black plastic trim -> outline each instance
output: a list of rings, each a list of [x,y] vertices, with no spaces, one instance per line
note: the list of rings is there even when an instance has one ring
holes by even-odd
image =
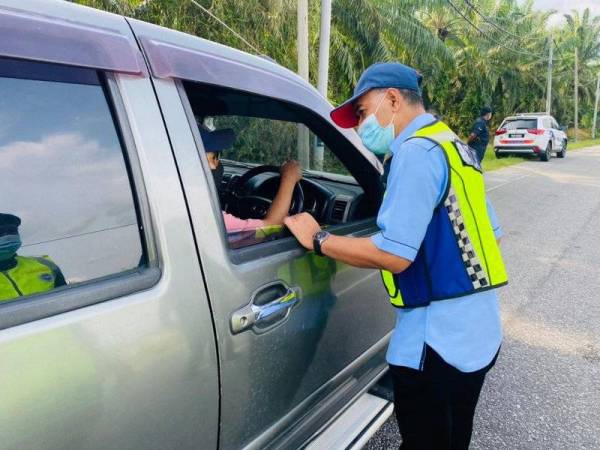
[[[161,271],[157,268],[144,269],[125,272],[116,276],[93,280],[88,282],[79,284],[75,287],[64,287],[45,293],[38,294],[6,302],[0,305],[0,330],[67,312],[113,299],[119,298],[148,288],[156,284],[161,276]]]
[[[97,71],[93,69],[65,66],[53,63],[28,61],[5,57],[0,57],[0,77],[44,81],[49,81],[65,83],[92,85],[101,85]]]

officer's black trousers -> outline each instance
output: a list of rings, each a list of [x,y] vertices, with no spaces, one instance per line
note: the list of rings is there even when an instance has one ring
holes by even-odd
[[[431,348],[426,346],[423,372],[406,367],[390,366],[394,382],[395,412],[402,439],[401,450],[457,450],[468,449],[471,437],[474,414],[486,373],[494,365],[496,357],[486,368],[470,373],[462,372],[447,363]]]
[[[482,147],[484,148],[477,148],[476,151],[477,158],[480,163],[483,161],[485,155],[486,149],[486,147]]]

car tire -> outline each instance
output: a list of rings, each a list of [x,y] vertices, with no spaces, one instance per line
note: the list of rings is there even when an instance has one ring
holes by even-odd
[[[548,162],[550,159],[551,158],[552,146],[551,142],[548,142],[548,143],[545,150],[540,156],[541,161]]]
[[[568,141],[564,140],[563,141],[562,149],[558,152],[557,153],[557,157],[560,158],[565,158],[567,149],[567,142]]]
[[[497,151],[495,151],[496,158],[499,159],[504,158],[505,156],[505,154],[503,154]]]

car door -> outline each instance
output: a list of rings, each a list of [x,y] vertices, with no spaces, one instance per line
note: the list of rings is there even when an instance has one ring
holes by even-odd
[[[545,135],[549,135],[549,141],[551,144],[553,149],[556,149],[557,137],[557,136],[551,122],[550,118],[545,117],[541,119],[542,126],[545,131]]]
[[[553,131],[555,135],[556,142],[555,143],[556,147],[554,148],[562,148],[564,143],[565,138],[566,140],[566,135],[554,118],[551,118],[551,120]]]
[[[217,359],[209,306],[179,179],[156,99],[142,58],[127,22],[121,17],[62,2],[0,0],[0,166],[1,212],[20,218],[19,232],[22,244],[17,253],[17,267],[2,262],[0,306],[0,445],[1,449],[56,449],[217,448],[219,409]]]
[[[385,369],[385,347],[395,320],[377,271],[357,269],[304,251],[292,237],[256,243],[251,246],[233,249],[225,233],[221,209],[194,115],[199,110],[207,108],[216,111],[246,111],[246,117],[268,117],[276,123],[297,121],[301,119],[338,154],[360,184],[348,185],[349,190],[363,188],[369,212],[362,221],[342,223],[349,214],[345,204],[337,203],[340,224],[331,228],[336,233],[366,236],[377,230],[374,220],[381,190],[377,168],[364,153],[326,119],[330,106],[312,89],[290,72],[276,65],[222,46],[132,20],[133,31],[138,35],[154,76],[153,80],[176,157],[185,192],[210,299],[219,347],[222,404],[220,446],[225,449],[279,447],[296,448]],[[212,103],[195,90],[207,95],[218,91],[224,94]],[[289,136],[279,135],[273,139],[285,139]]]

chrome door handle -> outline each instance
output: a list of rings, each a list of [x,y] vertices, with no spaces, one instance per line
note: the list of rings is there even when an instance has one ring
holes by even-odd
[[[300,302],[300,288],[291,288],[280,282],[268,284],[253,294],[252,298],[250,303],[232,314],[231,321],[231,328],[233,333],[236,334],[256,326],[264,325],[264,331],[286,320],[292,308]],[[254,304],[260,295],[271,290],[277,290],[285,290],[284,294],[264,304]],[[273,323],[268,322],[273,321]]]

